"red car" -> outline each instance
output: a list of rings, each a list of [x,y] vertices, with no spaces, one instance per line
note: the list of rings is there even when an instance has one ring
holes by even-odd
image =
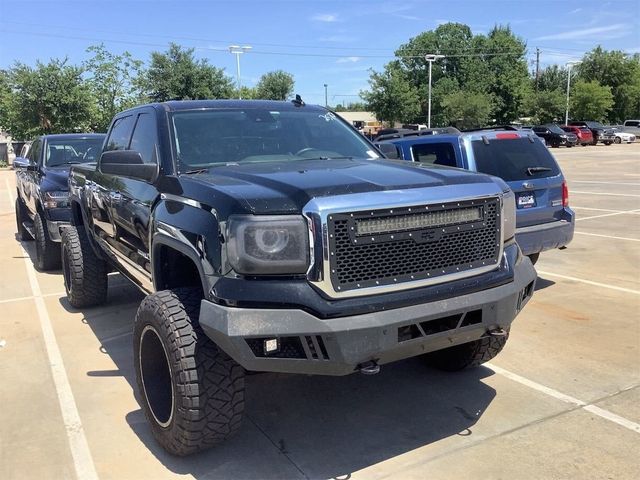
[[[578,138],[578,143],[583,146],[589,145],[593,144],[593,135],[590,129],[576,126],[568,126],[566,125],[561,127],[565,132],[574,133]]]

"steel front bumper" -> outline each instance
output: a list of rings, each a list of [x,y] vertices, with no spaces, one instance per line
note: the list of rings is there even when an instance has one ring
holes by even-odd
[[[491,329],[508,327],[533,293],[536,276],[535,270],[527,258],[519,255],[512,257],[514,281],[491,289],[438,301],[368,314],[328,319],[320,319],[302,310],[286,309],[258,309],[225,307],[203,299],[200,316],[200,323],[206,335],[236,361],[248,370],[331,375],[346,375],[358,370],[360,366],[373,362],[379,365],[479,339]],[[266,353],[266,342],[278,338],[278,350]]]

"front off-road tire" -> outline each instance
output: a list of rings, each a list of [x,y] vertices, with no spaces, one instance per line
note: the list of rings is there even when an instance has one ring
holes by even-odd
[[[92,247],[83,226],[68,226],[62,230],[62,265],[65,288],[68,300],[73,307],[81,308],[99,305],[105,302],[107,297],[108,279],[107,275],[108,269],[106,262],[97,256]]]
[[[487,336],[475,341],[458,345],[426,354],[426,358],[429,363],[438,369],[451,372],[460,370],[471,367],[476,367],[484,363],[489,361],[499,354],[506,344],[510,330],[506,329],[506,335],[502,336]]]
[[[24,212],[24,207],[21,201],[18,197],[15,203],[15,210],[17,231],[19,240],[24,241],[32,240],[33,239],[28,231],[24,226],[24,222],[26,221],[26,216]]]
[[[46,271],[60,268],[61,262],[61,255],[60,244],[51,240],[46,226],[46,222],[43,218],[41,213],[37,212],[34,218],[34,231],[36,254],[35,264],[37,269],[41,271]]]
[[[133,340],[135,371],[141,405],[156,440],[171,454],[185,456],[214,446],[222,442],[240,428],[244,407],[244,369],[233,360],[205,335],[198,322],[202,290],[191,288],[159,291],[146,297],[141,304],[136,315]]]

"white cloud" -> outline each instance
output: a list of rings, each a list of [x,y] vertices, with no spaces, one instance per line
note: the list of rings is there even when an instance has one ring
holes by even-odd
[[[311,19],[315,21],[328,23],[332,23],[337,22],[339,21],[338,16],[339,15],[333,14],[317,14],[311,17]]]
[[[350,56],[346,57],[342,57],[338,59],[337,59],[336,63],[355,63],[360,61],[361,59],[361,57],[355,56]]]
[[[322,37],[318,39],[320,42],[339,43],[343,43],[352,42],[356,40],[354,37],[346,35],[329,35],[331,36]]]
[[[413,15],[409,15],[405,14],[396,13],[391,15],[394,15],[392,16],[402,19],[409,20],[413,20],[417,21],[422,19],[421,18]]]
[[[627,35],[629,31],[629,26],[626,24],[616,24],[608,26],[580,29],[567,31],[535,38],[535,40],[565,40],[598,39],[596,40],[619,38]]]
[[[584,9],[580,8],[578,8],[571,10],[569,13],[569,15],[574,14],[576,14],[582,11]]]

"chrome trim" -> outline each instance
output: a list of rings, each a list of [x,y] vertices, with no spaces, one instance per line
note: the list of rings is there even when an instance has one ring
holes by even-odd
[[[181,203],[198,208],[206,208],[201,203],[195,200],[178,196],[176,195],[165,193],[161,193],[160,198],[163,200],[175,201],[176,202]]]
[[[310,283],[331,298],[345,298],[387,293],[443,283],[482,274],[499,268],[504,254],[504,192],[496,183],[479,183],[477,184],[439,186],[400,190],[394,190],[313,198],[303,208],[303,215],[309,219],[318,218],[322,231],[315,235],[321,235],[322,253],[322,267],[314,277],[312,268],[306,277]],[[375,286],[341,292],[334,290],[330,277],[328,219],[331,214],[353,212],[367,210],[378,210],[444,203],[475,201],[484,201],[492,198],[498,198],[500,202],[500,246],[496,263],[471,270],[453,273],[436,277],[397,284]],[[452,191],[464,189],[466,195],[458,196],[451,196]]]

